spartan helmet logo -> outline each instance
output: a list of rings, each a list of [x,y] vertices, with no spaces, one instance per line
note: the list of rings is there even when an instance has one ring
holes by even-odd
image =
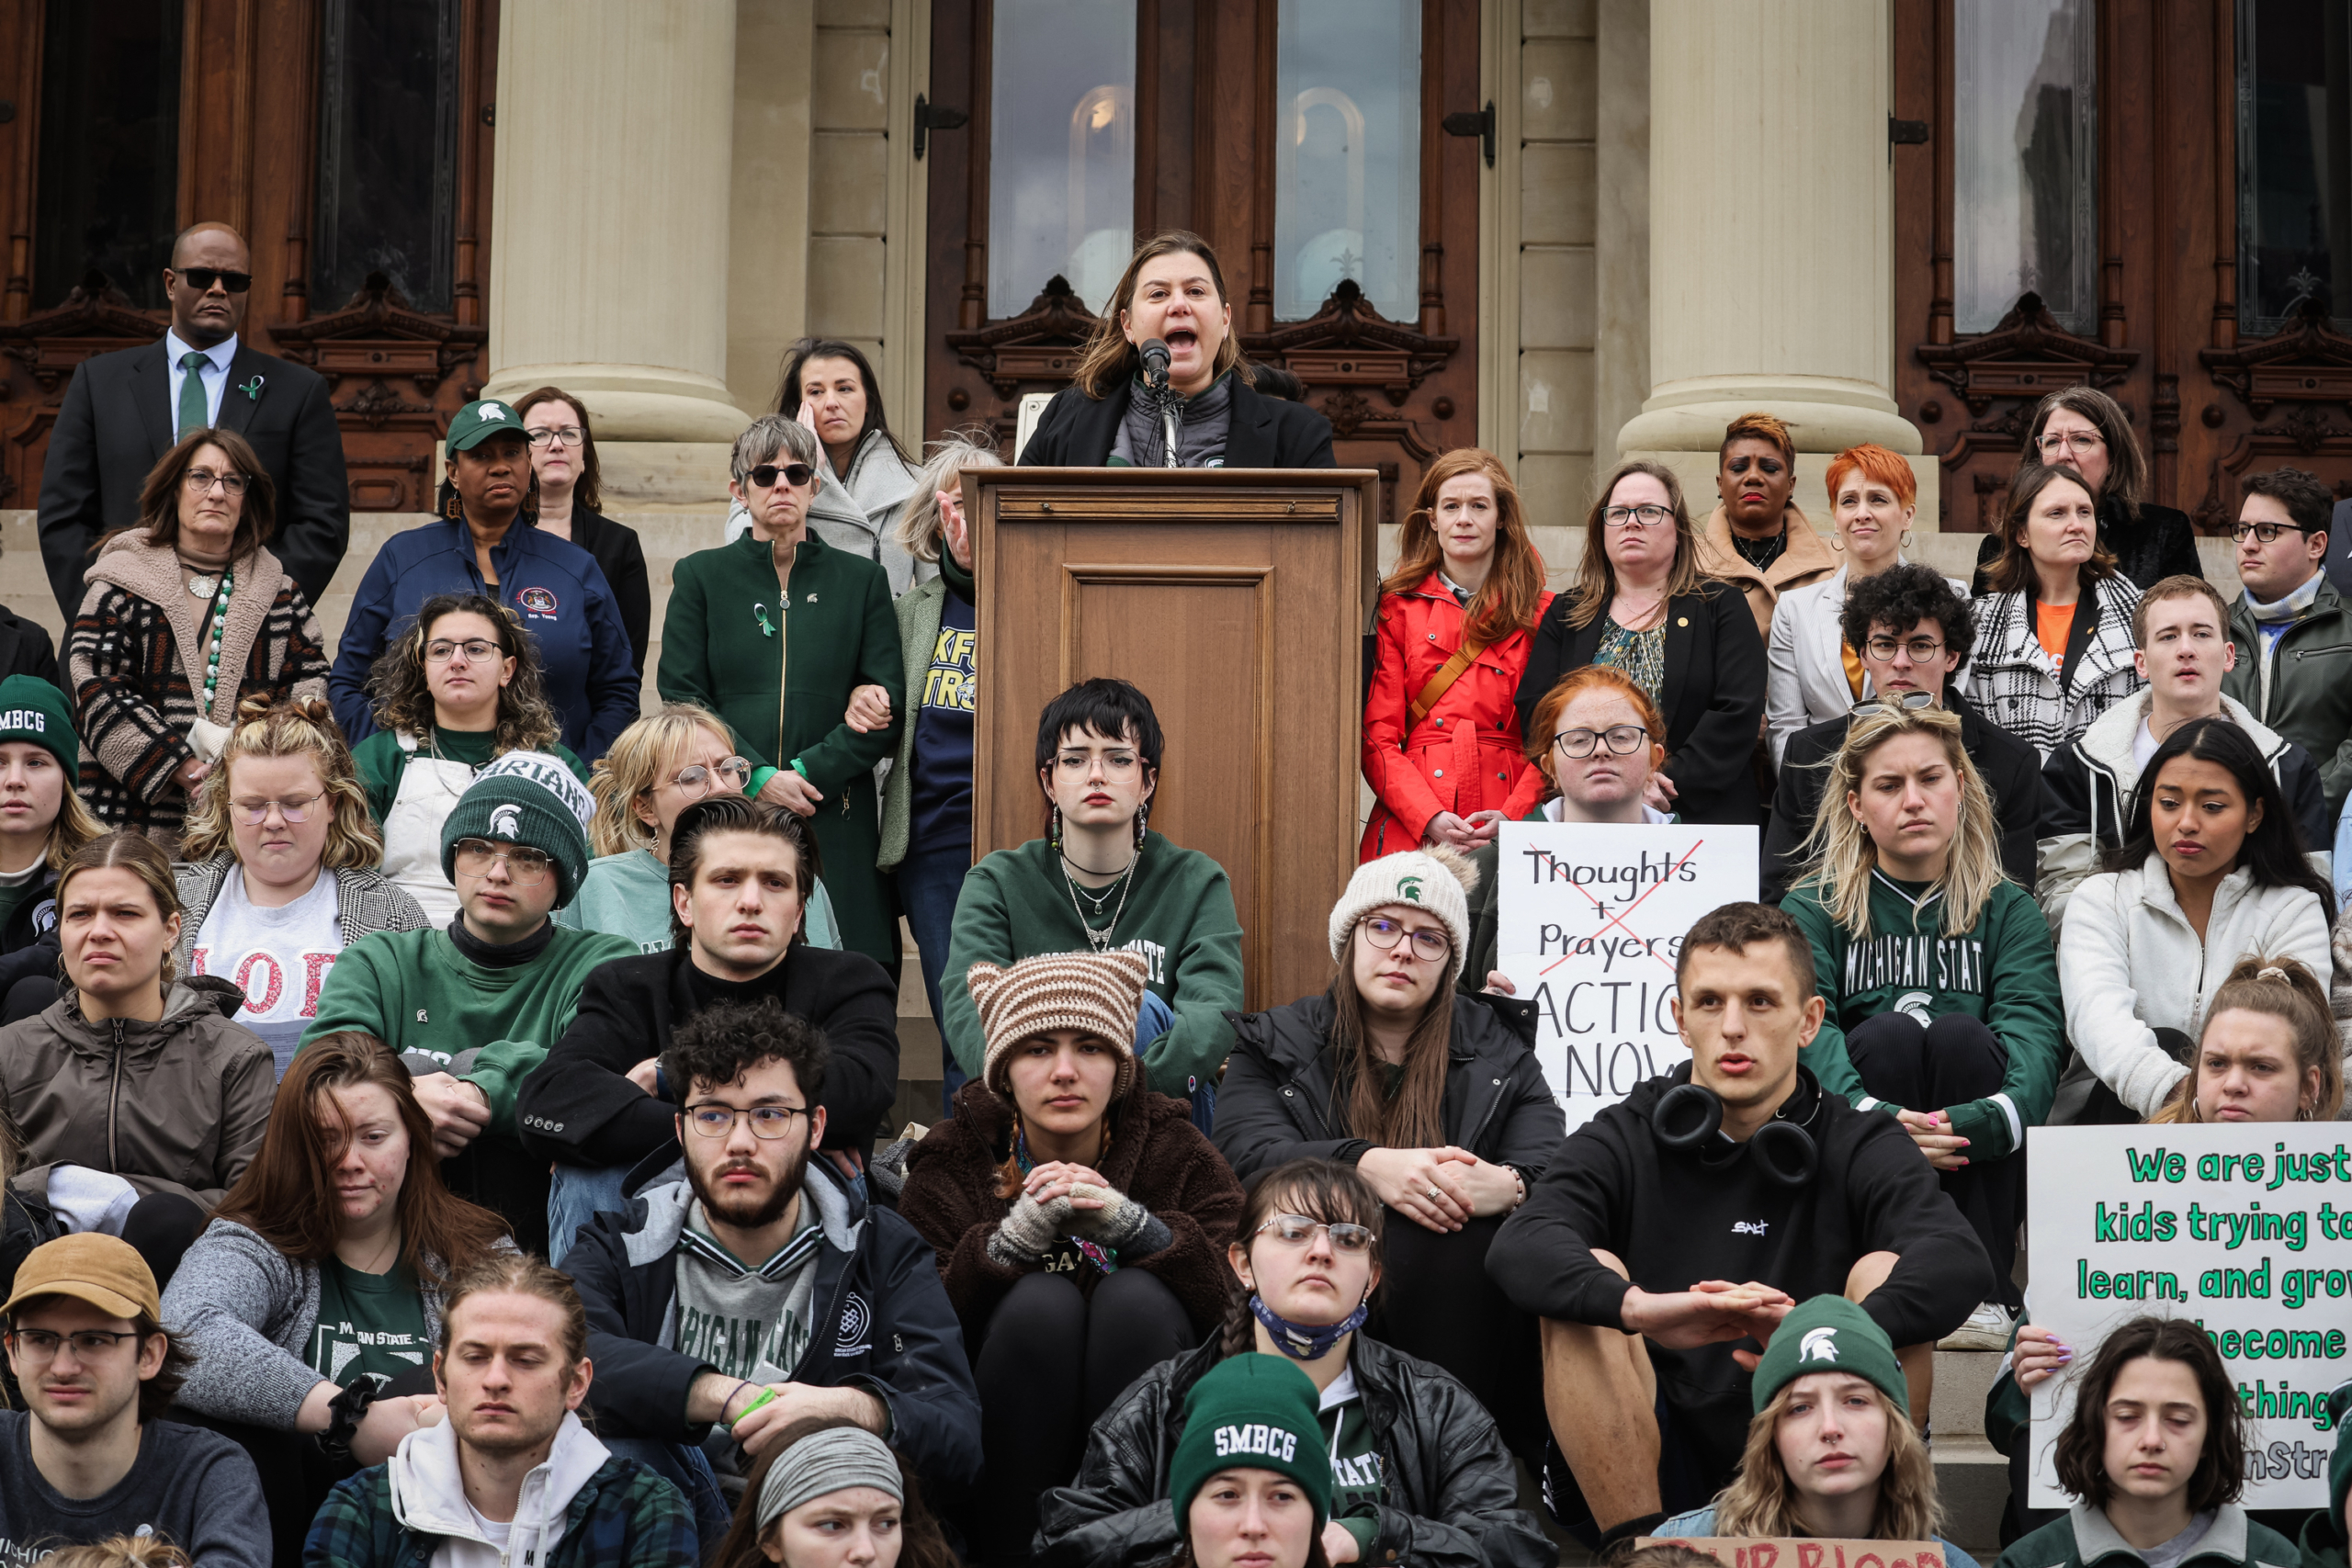
[[[490,836],[510,841],[520,840],[520,805],[510,803],[495,807],[492,810],[488,829]]]
[[[1422,878],[1417,875],[1408,875],[1400,879],[1398,886],[1399,895],[1405,899],[1415,902],[1423,902],[1420,890]]]
[[[1904,993],[1895,1002],[1893,1010],[1915,1018],[1923,1025],[1932,1021],[1930,1010],[1934,998],[1931,993],[1915,990]]]
[[[1801,1364],[1810,1361],[1822,1361],[1835,1363],[1838,1359],[1838,1350],[1835,1341],[1836,1328],[1827,1326],[1810,1329],[1804,1335],[1800,1344],[1799,1359]]]

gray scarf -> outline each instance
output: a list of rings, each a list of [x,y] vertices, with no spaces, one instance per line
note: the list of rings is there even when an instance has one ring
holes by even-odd
[[[1130,466],[1193,468],[1222,467],[1230,422],[1234,376],[1228,371],[1190,400],[1171,390],[1158,391],[1137,378],[1111,455],[1113,462]],[[1167,457],[1171,432],[1177,458],[1171,463]]]

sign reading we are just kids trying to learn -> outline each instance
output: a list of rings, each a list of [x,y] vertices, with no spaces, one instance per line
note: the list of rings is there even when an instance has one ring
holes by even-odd
[[[2344,1122],[2036,1128],[2029,1134],[2029,1233],[2032,1240],[2029,1318],[2074,1349],[2070,1367],[2032,1392],[2030,1506],[2055,1508],[2069,1502],[2055,1482],[2054,1444],[2073,1409],[2073,1382],[2113,1326],[2142,1313],[2190,1318],[2214,1344],[2248,1421],[2244,1504],[2250,1508],[2325,1507],[2328,1464],[2336,1444],[2327,1395],[2352,1372],[2352,1139]]]
[[[1684,934],[1698,919],[1724,903],[1758,898],[1758,830],[1750,825],[1633,826],[1506,822],[1498,828],[1497,965],[1537,1009],[1537,1056],[1573,1130],[1641,1082],[1688,1060],[1672,1013],[1676,967]]]

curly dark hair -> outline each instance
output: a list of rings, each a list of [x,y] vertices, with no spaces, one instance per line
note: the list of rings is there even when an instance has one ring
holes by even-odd
[[[2189,1368],[2196,1378],[2208,1423],[2202,1451],[2188,1485],[2188,1506],[2196,1513],[2239,1500],[2245,1450],[2245,1416],[2216,1347],[2193,1320],[2143,1315],[2129,1320],[2110,1331],[2079,1378],[2075,1405],[2055,1446],[2055,1465],[2060,1486],[2094,1507],[2105,1507],[2115,1489],[2105,1467],[2107,1404],[2126,1364],[2140,1358],[2177,1361]]]
[[[562,728],[544,693],[542,664],[536,642],[511,610],[491,597],[477,593],[447,593],[426,598],[413,619],[376,659],[366,683],[379,728],[427,738],[435,724],[435,705],[425,674],[424,650],[431,626],[447,615],[462,613],[479,615],[492,626],[503,656],[515,659],[517,671],[500,694],[494,747],[497,753],[541,750],[559,741]]]
[[[2249,476],[2241,483],[2244,495],[2263,495],[2278,502],[2286,508],[2294,525],[2305,533],[2327,533],[2332,520],[2336,497],[2330,488],[2313,473],[2289,465],[2267,472]]]
[[[793,846],[797,855],[797,880],[804,908],[822,872],[815,837],[800,818],[786,808],[734,795],[718,795],[692,804],[681,811],[672,829],[669,886],[691,890],[700,869],[702,840],[707,834],[725,830],[771,836]],[[673,949],[684,950],[691,940],[689,929],[678,914],[673,898],[671,919]],[[806,942],[805,921],[787,945]]]
[[[770,1061],[782,1061],[792,1068],[799,1090],[813,1106],[821,1094],[831,1051],[823,1032],[806,1019],[786,1012],[775,998],[768,995],[752,1003],[718,1002],[695,1013],[675,1030],[669,1049],[661,1055],[661,1069],[673,1096],[683,1104],[697,1084],[722,1087],[739,1082],[750,1068]]]
[[[1976,621],[1968,600],[1956,592],[1942,576],[1929,566],[1902,562],[1874,575],[1849,582],[1839,626],[1846,644],[1859,650],[1866,645],[1874,626],[1887,626],[1899,637],[1905,637],[1922,620],[1933,619],[1939,624],[1946,650],[1959,655],[1955,669],[1964,666],[1976,640]]]

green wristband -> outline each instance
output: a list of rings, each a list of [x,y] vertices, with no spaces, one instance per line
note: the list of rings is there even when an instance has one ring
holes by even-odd
[[[759,1395],[726,1424],[729,1431],[743,1419],[775,1398],[775,1390],[772,1387],[763,1389]]]

